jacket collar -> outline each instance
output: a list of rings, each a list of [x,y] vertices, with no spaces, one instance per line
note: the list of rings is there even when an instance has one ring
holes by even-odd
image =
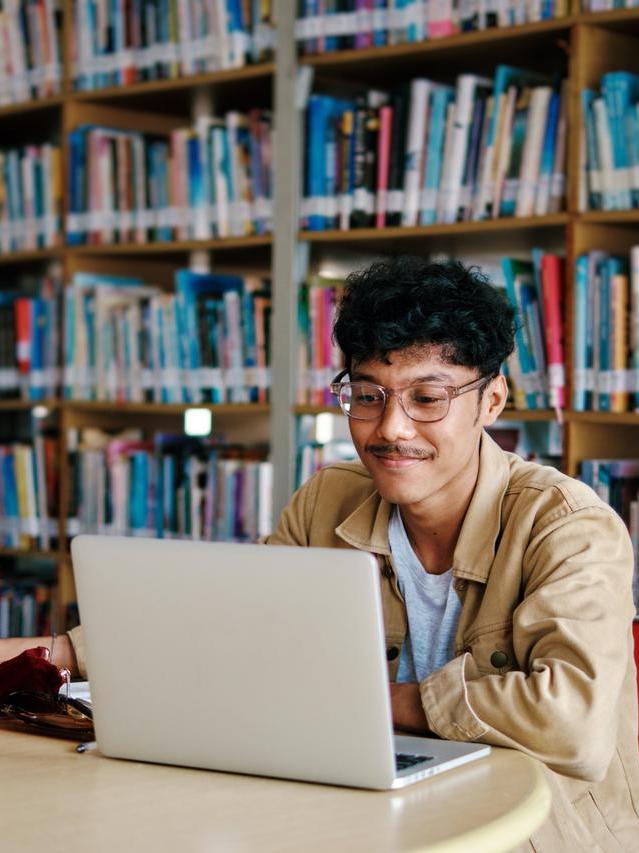
[[[484,432],[481,438],[478,480],[464,520],[453,558],[453,575],[486,582],[494,557],[495,549],[501,526],[501,510],[503,499],[509,480],[509,465],[507,456],[488,434]],[[355,548],[386,556],[390,555],[388,528],[392,505],[382,499],[378,492],[374,491],[336,529],[336,534],[344,541]]]

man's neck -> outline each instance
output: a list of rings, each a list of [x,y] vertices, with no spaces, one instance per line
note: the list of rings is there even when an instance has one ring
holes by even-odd
[[[400,508],[402,520],[412,547],[426,570],[430,573],[441,574],[451,568],[455,549],[463,524],[464,519],[472,498],[477,480],[479,464],[478,454],[471,466],[455,481],[454,490],[434,496],[426,505],[407,505]]]

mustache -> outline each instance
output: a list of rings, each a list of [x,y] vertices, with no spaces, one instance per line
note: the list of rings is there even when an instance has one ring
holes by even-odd
[[[385,456],[394,456],[402,458],[426,458],[431,459],[435,458],[435,452],[417,447],[407,445],[389,444],[368,444],[365,448],[366,452],[376,455]]]

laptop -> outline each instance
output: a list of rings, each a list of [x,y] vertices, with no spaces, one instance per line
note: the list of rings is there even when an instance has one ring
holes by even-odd
[[[377,560],[372,555],[354,550],[166,540],[145,538],[80,535],[70,545],[86,648],[88,672],[98,748],[105,756],[215,770],[375,789],[398,788],[488,755],[490,746],[393,734]]]

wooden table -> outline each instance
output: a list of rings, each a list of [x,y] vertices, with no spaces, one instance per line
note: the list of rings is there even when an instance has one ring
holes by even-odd
[[[542,823],[549,810],[550,796],[540,764],[515,751],[495,748],[491,756],[396,792],[374,792],[155,765],[104,758],[98,751],[76,754],[75,743],[13,730],[3,723],[0,727],[0,848],[8,853],[89,853],[143,851],[186,853],[237,853],[247,851],[290,853],[424,851],[432,853],[498,853],[515,847]]]

